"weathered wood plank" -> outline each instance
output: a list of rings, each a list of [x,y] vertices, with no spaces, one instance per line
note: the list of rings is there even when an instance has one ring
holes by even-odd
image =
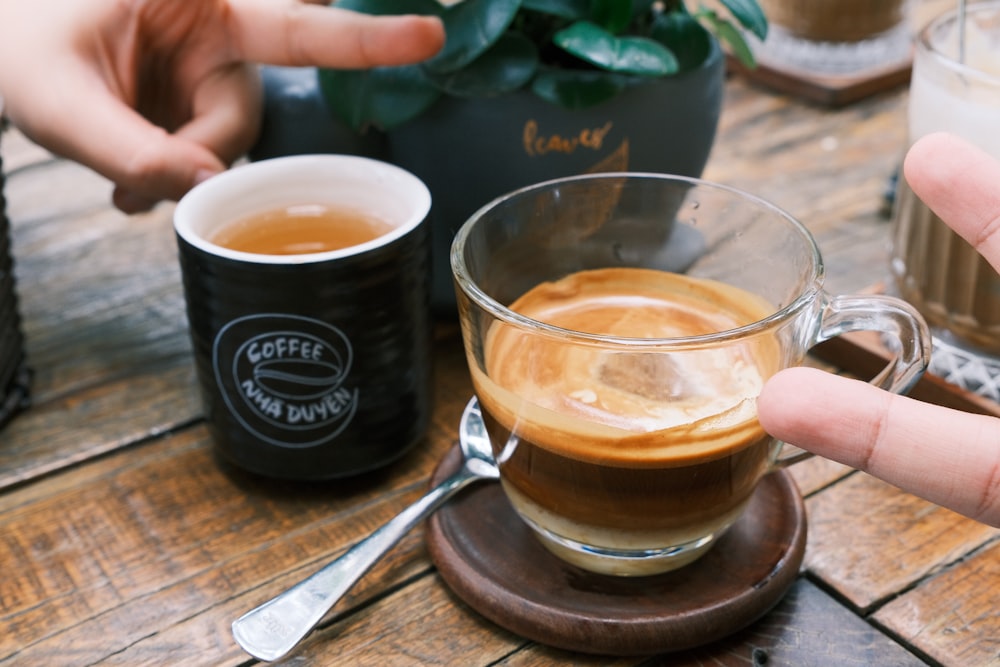
[[[441,443],[419,448],[389,470],[338,483],[305,485],[257,480],[216,462],[206,433],[200,426],[74,469],[0,496],[0,558],[6,572],[0,583],[5,632],[0,634],[0,655],[21,664],[89,664],[128,649],[156,654],[184,637],[189,629],[171,630],[198,615],[204,623],[232,622],[239,614],[289,586],[386,521],[424,491],[431,470],[455,431],[451,420],[449,437],[439,433],[428,443]],[[343,602],[351,608],[430,567],[419,530]],[[200,656],[200,664],[215,664],[227,657],[243,659],[227,642],[224,654]]]
[[[0,490],[22,483],[118,449],[124,448],[196,420],[202,412],[193,369],[185,359],[183,365],[172,368],[147,368],[145,374],[106,379],[101,385],[82,388],[73,394],[57,397],[33,407],[11,422],[0,436]]]
[[[585,667],[639,665],[643,667],[667,666],[674,667],[759,667],[763,665],[794,665],[798,667],[842,665],[901,667],[926,664],[922,660],[882,632],[872,626],[805,579],[800,579],[778,605],[758,622],[728,638],[707,646],[677,653],[641,658],[620,659],[576,654],[531,643],[499,663],[507,667],[531,667],[556,664],[571,664]]]
[[[883,212],[883,194],[888,180],[901,161],[906,142],[905,112],[906,94],[902,92],[872,98],[864,104],[834,112],[779,95],[765,95],[737,77],[727,83],[727,102],[720,120],[719,135],[703,176],[744,189],[776,204],[798,218],[814,233],[826,263],[828,288],[833,292],[855,292],[884,278],[888,270],[887,245],[889,226]]]
[[[934,573],[946,568],[1000,535],[1000,531],[971,520],[899,490],[866,474],[856,473],[807,500],[809,534],[804,567],[864,613]]]
[[[854,472],[852,468],[831,460],[820,457],[813,457],[789,467],[789,471],[804,497],[808,497],[822,490],[841,479]]]
[[[997,607],[997,594],[1000,589],[1000,545],[994,540],[988,547],[968,558],[957,563],[891,602],[874,614],[875,621],[942,664],[969,666],[997,665],[1000,661],[1000,611]]]
[[[3,150],[4,173],[13,173],[46,164],[58,159],[48,151],[38,146],[25,137],[22,133],[12,126],[0,124],[0,129],[4,130],[0,136],[0,146]]]
[[[110,378],[186,363],[190,353],[178,263],[168,207],[147,215],[130,218],[108,209],[104,194],[87,203],[86,198],[97,186],[91,173],[63,161],[43,171],[28,172],[10,179],[8,200],[21,308],[30,364],[36,370],[32,393],[36,404],[44,403],[54,394],[71,393],[82,387],[98,385]],[[53,191],[65,189],[69,195],[53,195]]]
[[[304,642],[294,655],[275,664],[295,665],[299,664],[362,667],[452,665],[491,665],[524,644],[524,640],[492,624],[454,598],[439,579],[435,576],[421,579],[341,621],[322,629]]]
[[[25,155],[22,166],[10,173],[6,186],[19,298],[30,366],[33,370],[32,407],[0,434],[0,489],[196,421],[201,412],[190,359],[190,350],[168,206],[133,219],[109,209],[110,187],[101,177],[78,165],[37,153],[16,133],[7,134],[2,145],[5,154]]]
[[[880,667],[899,667],[925,664],[921,659],[876,629],[808,581],[801,578],[774,610],[755,624],[742,632],[714,645],[682,654],[663,657],[645,664],[684,667],[708,666],[729,667],[759,667],[763,665],[791,665],[802,667],[835,665],[865,667],[876,665]]]

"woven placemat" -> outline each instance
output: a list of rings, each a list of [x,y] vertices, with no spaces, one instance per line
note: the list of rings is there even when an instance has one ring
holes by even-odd
[[[953,384],[973,393],[1000,403],[1000,359],[976,353],[953,343],[940,336],[935,336],[933,340],[933,348],[929,368],[930,372]]]

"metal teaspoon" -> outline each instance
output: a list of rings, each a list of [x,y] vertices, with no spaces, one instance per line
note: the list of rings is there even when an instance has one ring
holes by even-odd
[[[412,528],[427,517],[458,491],[474,481],[498,479],[499,472],[493,457],[477,400],[473,397],[465,407],[459,427],[459,441],[464,460],[462,468],[370,535],[356,544],[341,556],[291,588],[243,615],[232,624],[232,632],[238,644],[248,653],[258,659],[272,661],[282,657],[294,648],[315,626],[340,598],[391,548]]]

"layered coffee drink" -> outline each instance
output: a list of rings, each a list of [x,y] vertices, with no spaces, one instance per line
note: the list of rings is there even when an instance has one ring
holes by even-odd
[[[670,570],[695,559],[741,514],[761,476],[768,470],[775,445],[756,420],[756,400],[765,380],[782,365],[781,348],[773,334],[743,335],[705,345],[656,345],[645,339],[673,339],[732,331],[765,318],[776,309],[756,295],[730,285],[652,269],[614,268],[584,271],[533,288],[509,307],[512,311],[568,331],[598,334],[619,339],[614,347],[553,332],[543,334],[495,321],[484,339],[484,371],[472,363],[474,385],[502,472],[501,482],[513,506],[557,556],[591,570],[618,575],[644,575]]]

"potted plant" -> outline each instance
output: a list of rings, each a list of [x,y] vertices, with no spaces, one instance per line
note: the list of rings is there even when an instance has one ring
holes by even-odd
[[[714,6],[690,9],[684,0],[444,0],[338,0],[337,7],[374,14],[432,14],[442,17],[447,35],[445,47],[433,59],[417,65],[357,71],[269,72],[263,137],[252,157],[321,150],[362,153],[397,163],[422,178],[432,191],[433,297],[436,310],[446,312],[454,302],[447,254],[454,231],[480,206],[496,196],[534,182],[589,171],[654,171],[700,176],[712,145],[720,111],[725,68],[721,42],[743,63],[753,66],[753,55],[743,38],[745,30],[763,41],[768,24],[757,0],[717,0]],[[326,115],[319,130],[303,118],[311,114]]]

